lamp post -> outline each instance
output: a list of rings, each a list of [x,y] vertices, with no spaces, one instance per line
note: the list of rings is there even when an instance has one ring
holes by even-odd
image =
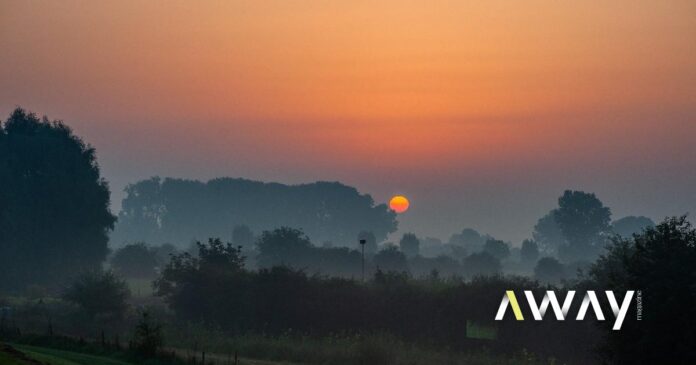
[[[360,246],[361,244],[362,260],[362,282],[366,281],[365,280],[365,249],[366,239],[360,239],[359,242]]]

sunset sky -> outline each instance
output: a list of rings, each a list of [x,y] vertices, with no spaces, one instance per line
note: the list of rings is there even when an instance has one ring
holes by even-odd
[[[113,208],[118,211],[125,184],[155,175],[204,179],[227,176],[293,183],[334,179],[356,187],[384,204],[395,193],[410,198],[411,208],[400,217],[401,233],[408,231],[445,238],[467,226],[515,243],[529,236],[536,220],[555,205],[557,197],[567,188],[593,192],[613,210],[615,219],[627,215],[646,215],[654,219],[696,211],[696,3],[692,1],[379,1],[112,1],[0,1],[0,114],[4,120],[16,105],[66,122],[94,148],[113,192]]]

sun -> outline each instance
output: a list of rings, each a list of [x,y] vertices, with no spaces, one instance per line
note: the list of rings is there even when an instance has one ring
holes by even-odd
[[[389,203],[390,208],[397,213],[403,213],[409,209],[410,203],[408,199],[404,196],[400,195],[395,195],[397,196],[392,197]]]

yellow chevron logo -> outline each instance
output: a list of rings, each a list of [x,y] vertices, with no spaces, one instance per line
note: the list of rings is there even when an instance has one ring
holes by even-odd
[[[506,293],[508,299],[511,306],[516,319],[517,320],[519,321],[524,320],[521,310],[514,292],[515,291],[509,290]]]

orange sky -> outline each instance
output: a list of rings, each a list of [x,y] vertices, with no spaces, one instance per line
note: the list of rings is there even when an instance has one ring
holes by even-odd
[[[566,187],[595,191],[619,213],[647,214],[658,218],[696,208],[694,187],[696,148],[696,5],[693,1],[632,1],[379,1],[160,1],[77,1],[43,2],[7,1],[0,3],[0,110],[4,116],[16,105],[69,122],[95,146],[118,200],[124,184],[155,174],[205,178],[226,175],[294,182],[322,179],[346,181],[384,201],[394,192],[412,197],[413,208],[402,219],[402,227],[444,237],[466,225],[516,240],[524,237],[533,223]]]

